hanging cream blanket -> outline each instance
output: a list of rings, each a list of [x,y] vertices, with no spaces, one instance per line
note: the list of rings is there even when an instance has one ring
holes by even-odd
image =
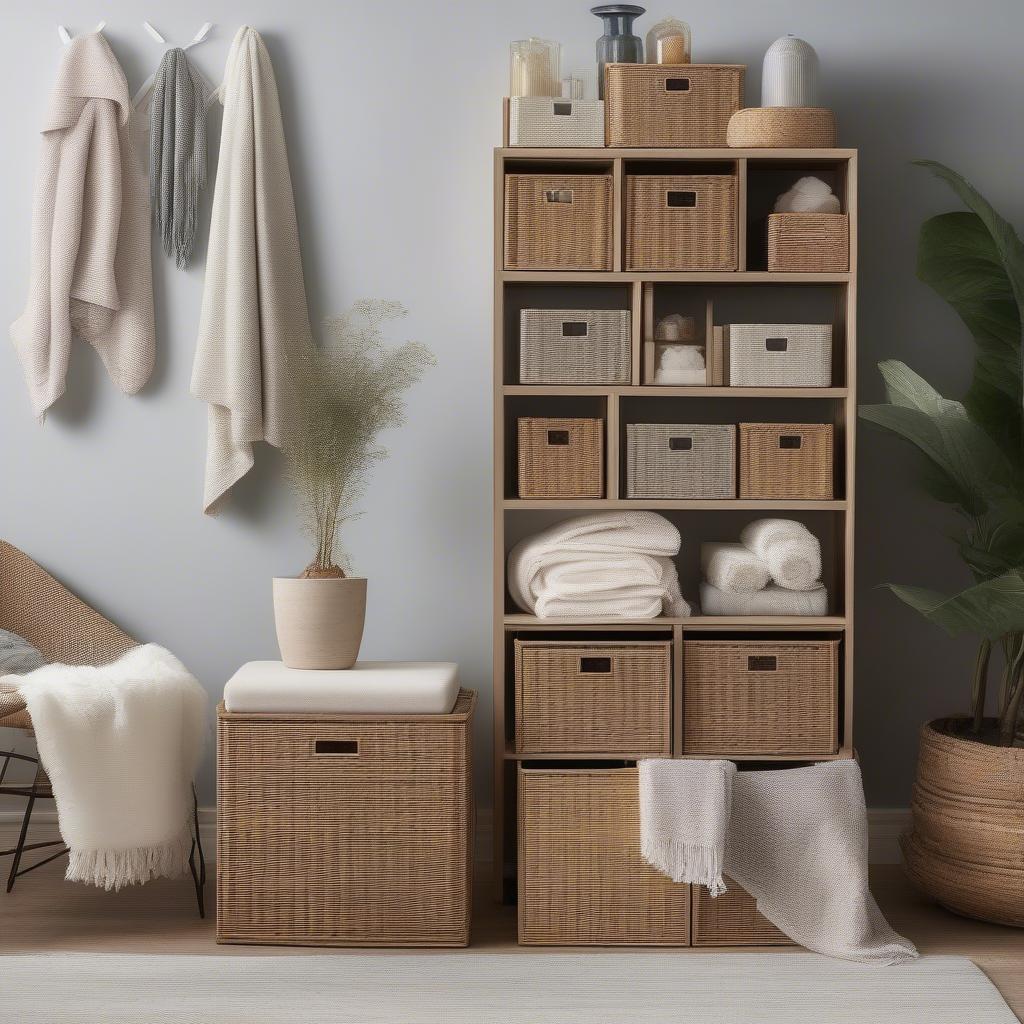
[[[29,295],[24,312],[10,329],[25,375],[34,412],[40,417],[63,394],[73,335],[90,343],[98,351],[114,384],[125,393],[136,393],[148,380],[154,363],[155,335],[151,270],[148,183],[130,137],[129,120],[131,105],[125,75],[104,37],[97,32],[74,39],[65,50],[43,130],[33,217]]]
[[[204,510],[210,514],[224,494],[254,465],[254,444],[260,440],[281,448],[286,422],[287,352],[311,341],[294,201],[280,107],[273,69],[264,42],[255,30],[243,26],[234,39],[227,63],[223,88],[224,114],[212,215],[199,334],[191,387],[192,395],[209,404]]]

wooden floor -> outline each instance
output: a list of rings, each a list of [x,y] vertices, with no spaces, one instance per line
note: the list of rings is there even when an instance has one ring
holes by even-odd
[[[228,946],[215,945],[212,913],[204,922],[198,918],[190,882],[160,882],[114,894],[62,881],[63,864],[55,863],[20,879],[12,895],[0,894],[0,953],[32,953],[64,951],[155,954],[280,955],[342,955],[353,952],[389,955],[387,951]],[[926,901],[909,886],[898,866],[878,866],[872,870],[874,893],[894,928],[914,941],[923,953],[965,955],[981,966],[1019,1017],[1024,1017],[1024,929],[1005,928],[959,918]],[[471,953],[517,952],[514,909],[491,903],[489,879],[479,878]],[[214,885],[208,885],[208,899],[212,911]],[[644,955],[642,949],[612,951]],[[593,955],[605,955],[609,950],[591,948]],[[787,949],[776,949],[772,955],[787,955]]]

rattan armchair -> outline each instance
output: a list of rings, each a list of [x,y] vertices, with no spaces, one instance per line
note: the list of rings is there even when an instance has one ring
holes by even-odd
[[[77,597],[18,548],[0,540],[0,627],[18,634],[41,651],[47,661],[76,665],[101,665],[112,662],[138,642]],[[35,801],[52,798],[52,790],[44,768],[37,757],[0,749],[0,794],[24,797],[27,801],[17,846],[0,852],[13,858],[6,887],[9,893],[18,877],[67,853],[62,841],[26,843]],[[32,736],[32,722],[24,702],[15,689],[0,687],[0,728],[13,729]],[[200,916],[205,916],[204,891],[206,873],[193,788],[193,845],[189,860]],[[35,777],[30,785],[3,784],[12,760],[35,765]],[[62,848],[26,868],[21,868],[23,853],[57,846]]]

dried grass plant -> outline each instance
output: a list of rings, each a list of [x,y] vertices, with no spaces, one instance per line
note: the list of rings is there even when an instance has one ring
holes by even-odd
[[[344,577],[351,564],[348,556],[338,543],[338,529],[361,514],[358,508],[374,466],[389,454],[378,442],[380,432],[400,426],[405,422],[405,394],[436,361],[427,346],[411,341],[392,348],[385,344],[385,326],[407,314],[398,302],[365,300],[355,303],[347,313],[324,320],[321,345],[303,348],[290,359],[293,398],[289,431],[284,447],[289,479],[298,500],[302,519],[316,546],[315,556],[302,575],[306,578]]]

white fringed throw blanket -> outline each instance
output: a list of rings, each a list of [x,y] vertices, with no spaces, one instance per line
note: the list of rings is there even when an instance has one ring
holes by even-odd
[[[254,443],[262,441],[281,448],[287,423],[287,353],[296,346],[310,344],[312,337],[305,294],[300,247],[282,118],[273,67],[262,39],[254,29],[243,26],[235,36],[227,62],[223,91],[224,115],[213,205],[199,333],[191,385],[192,395],[209,404],[204,511],[211,514],[221,497],[254,466]]]
[[[131,105],[126,78],[104,37],[99,32],[77,37],[66,47],[43,129],[33,215],[29,295],[24,312],[10,329],[24,371],[34,412],[39,418],[63,394],[73,336],[89,342],[101,357],[114,384],[125,394],[137,392],[147,381],[153,368],[155,347],[148,191],[143,168],[131,141],[129,123]]]
[[[7,683],[16,683],[30,713],[41,759],[52,784],[61,835],[70,852],[66,878],[114,890],[164,876],[175,877],[186,871],[191,843],[192,782],[206,735],[207,698],[203,689],[176,658],[160,646],[148,645],[132,649],[116,661],[103,667],[48,665],[20,677],[8,676]]]

